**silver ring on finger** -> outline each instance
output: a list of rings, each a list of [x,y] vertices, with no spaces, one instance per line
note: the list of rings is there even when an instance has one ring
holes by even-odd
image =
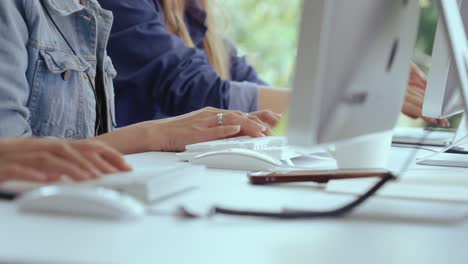
[[[216,117],[217,121],[217,125],[219,126],[223,126],[224,122],[224,113],[217,113]]]

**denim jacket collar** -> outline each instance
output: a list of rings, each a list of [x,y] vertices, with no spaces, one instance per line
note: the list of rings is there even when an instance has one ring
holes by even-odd
[[[45,0],[45,1],[50,8],[55,12],[61,16],[68,16],[83,9],[84,7],[85,6],[81,5],[80,0]],[[88,1],[90,0],[86,0],[86,2]]]

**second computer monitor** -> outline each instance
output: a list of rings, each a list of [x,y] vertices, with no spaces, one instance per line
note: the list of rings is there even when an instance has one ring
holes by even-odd
[[[291,104],[289,112],[288,133],[289,144],[307,146],[335,142],[370,134],[393,129],[400,113],[409,76],[410,62],[416,39],[420,9],[418,0],[400,0],[396,1],[380,0],[304,0]]]
[[[451,48],[450,43],[447,37],[447,33],[442,19],[439,19],[436,32],[432,55],[432,61],[428,77],[428,82],[423,107],[423,115],[435,118],[445,118],[464,111],[464,105],[460,91],[460,82],[457,73],[457,69],[451,55]],[[468,0],[458,0],[461,15],[466,30],[468,23]]]

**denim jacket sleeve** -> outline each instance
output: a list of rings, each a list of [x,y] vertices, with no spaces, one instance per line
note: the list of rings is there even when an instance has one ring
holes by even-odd
[[[32,134],[31,128],[28,122],[29,115],[29,111],[27,107],[27,101],[29,97],[29,87],[26,75],[28,64],[28,54],[26,45],[28,40],[28,30],[24,18],[27,9],[23,0],[10,0],[8,1],[0,1],[0,40],[1,38],[0,50],[0,136],[28,136]]]
[[[167,31],[159,1],[149,0],[100,0],[101,5],[114,13],[115,21],[108,47],[108,51],[119,74],[114,81],[116,92],[117,121],[120,126],[151,119],[177,115],[185,113],[208,106],[226,109],[229,107],[231,82],[221,79],[208,62],[205,54],[202,49],[189,48],[177,37]]]

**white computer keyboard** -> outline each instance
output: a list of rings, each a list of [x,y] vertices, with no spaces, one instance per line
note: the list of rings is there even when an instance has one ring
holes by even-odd
[[[443,131],[432,131],[426,130],[422,128],[408,128],[396,128],[393,135],[392,142],[398,144],[411,144],[418,145],[441,146],[445,146],[450,145],[455,136],[455,132]]]
[[[280,160],[287,161],[295,157],[301,156],[302,154],[289,147],[285,137],[277,136],[270,136],[257,138],[247,137],[239,137],[212,141],[194,144],[186,146],[186,152],[178,153],[177,155],[180,160],[189,161],[201,154],[214,151],[236,148],[240,148],[259,151],[269,155],[274,158]]]
[[[263,150],[271,148],[282,147],[286,145],[286,138],[278,136],[269,136],[265,137],[255,138],[244,136],[245,137],[240,137],[224,139],[194,144],[188,145],[186,147],[186,151],[193,152],[206,152],[213,151],[222,150],[230,148],[241,148],[255,150]]]
[[[63,177],[62,181],[53,184],[58,185],[80,185],[101,187],[113,189],[130,195],[145,202],[151,202],[169,197],[178,193],[197,188],[198,184],[196,177],[204,174],[205,166],[196,166],[189,164],[178,162],[180,163],[168,164],[165,166],[136,170],[130,172],[118,173],[106,176],[99,179],[80,182],[75,182],[67,177]],[[2,184],[2,188],[16,192],[21,192],[31,190],[46,185],[41,183],[18,181],[10,181]]]

